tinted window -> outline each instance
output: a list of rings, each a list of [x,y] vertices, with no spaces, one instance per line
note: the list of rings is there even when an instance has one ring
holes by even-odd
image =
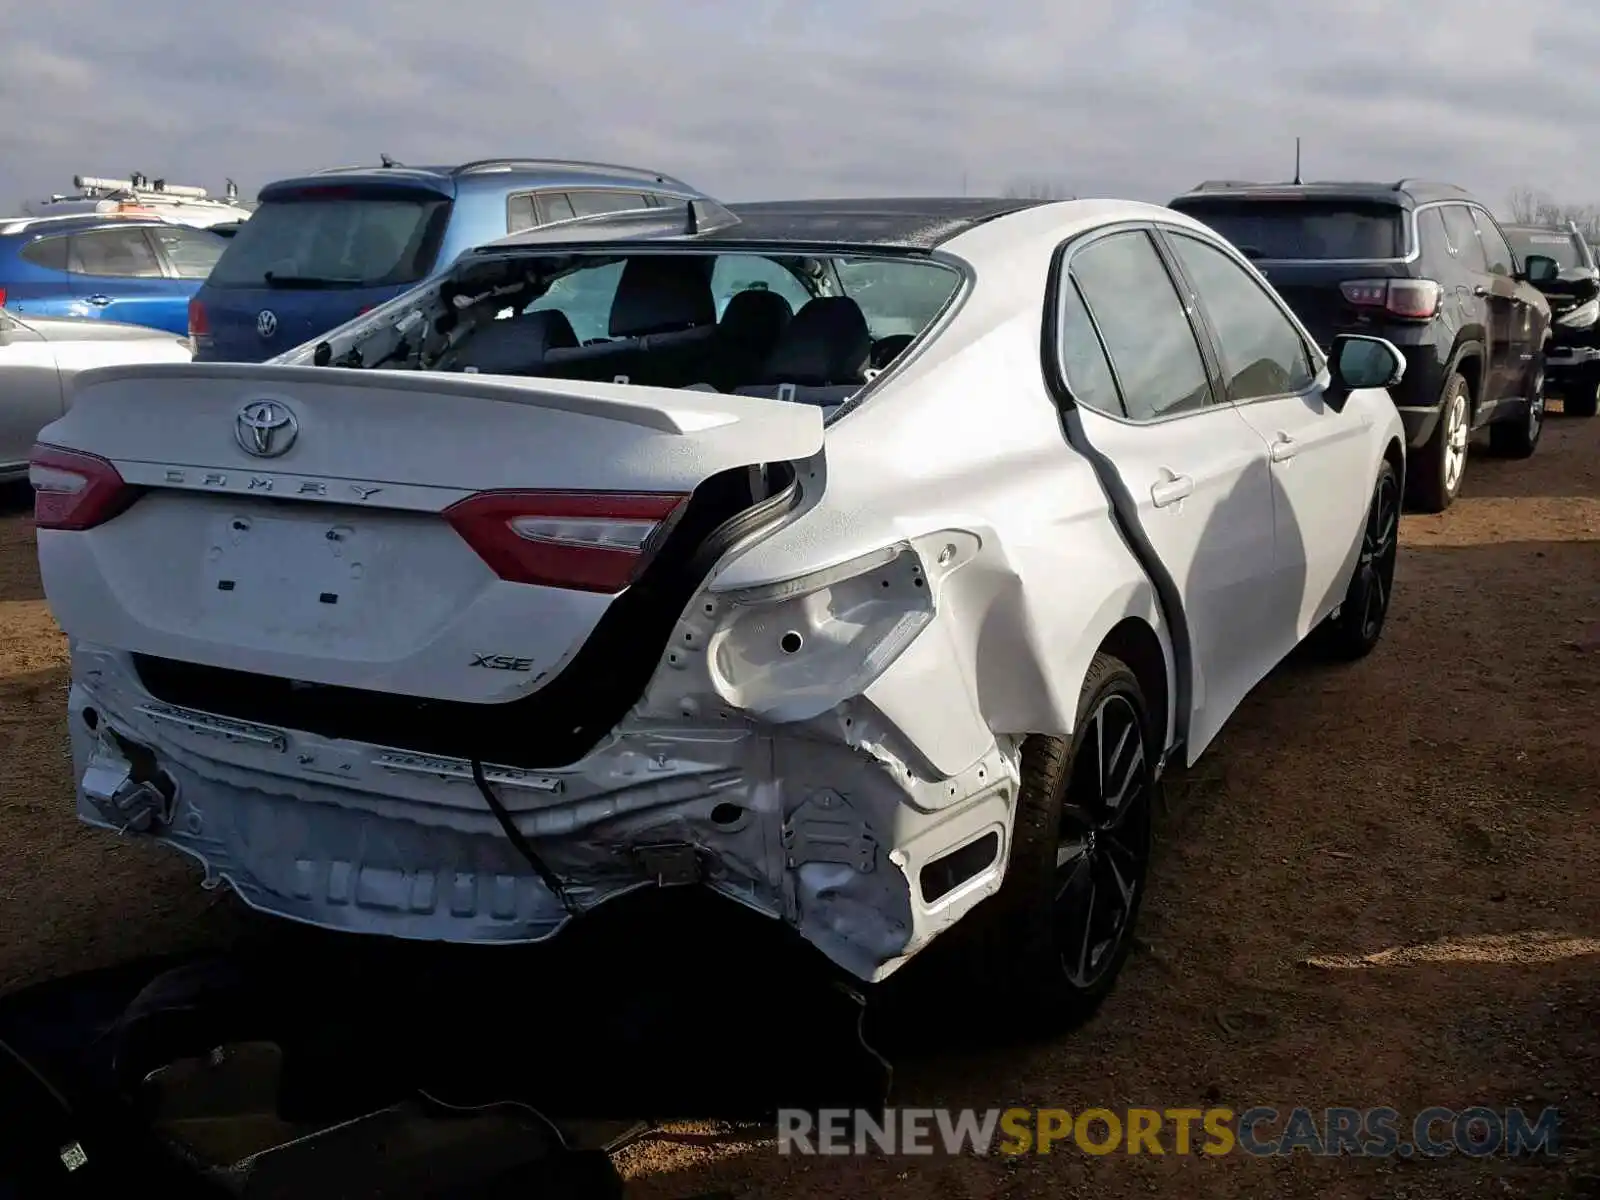
[[[796,312],[812,297],[796,276],[778,262],[764,256],[735,254],[722,256],[717,259],[712,275],[712,288],[717,301],[719,318],[729,299],[737,292],[752,289],[771,290],[782,296]]]
[[[1441,207],[1444,225],[1451,247],[1459,262],[1469,270],[1481,273],[1487,271],[1488,263],[1471,212],[1464,205],[1450,204]]]
[[[1061,290],[1062,319],[1060,337],[1061,366],[1069,388],[1078,403],[1091,409],[1115,415],[1126,415],[1106,353],[1075,283],[1068,277]]]
[[[610,313],[624,265],[619,261],[570,273],[556,280],[545,294],[526,308],[526,313],[554,309],[562,311],[568,318],[581,342],[609,337]]]
[[[836,267],[845,294],[856,301],[865,316],[874,340],[898,334],[918,334],[943,308],[960,284],[960,277],[952,270],[926,262],[871,260],[838,260]]]
[[[154,250],[146,239],[142,228],[120,230],[105,230],[76,235],[71,238],[70,270],[74,273],[102,277],[161,277],[163,272]]]
[[[1314,376],[1302,337],[1277,303],[1243,268],[1217,249],[1189,236],[1173,235],[1169,238],[1186,274],[1199,295],[1216,341],[1232,399],[1241,401],[1300,392],[1310,387]]]
[[[534,198],[532,193],[522,193],[508,196],[506,228],[508,233],[514,233],[536,226],[538,222],[535,212]]]
[[[1101,334],[1118,378],[1127,414],[1134,419],[1145,419],[1197,409],[1211,400],[1206,370],[1181,300],[1149,237],[1141,231],[1111,235],[1078,251],[1071,259],[1071,272]]]
[[[59,236],[39,239],[28,244],[21,249],[20,256],[29,263],[49,270],[64,271],[68,270],[68,241],[66,237]]]
[[[1440,208],[1431,208],[1418,211],[1416,217],[1422,264],[1426,270],[1432,263],[1432,269],[1437,269],[1455,256],[1447,234]]]
[[[539,199],[545,223],[573,219],[576,215],[573,205],[564,193],[544,193]]]
[[[1478,229],[1491,273],[1510,276],[1514,271],[1514,255],[1493,221],[1484,213],[1474,211],[1473,215],[1476,220]]]
[[[163,228],[155,228],[150,231],[180,278],[189,279],[206,279],[229,242],[226,238],[198,229],[177,225]]]
[[[388,286],[419,281],[430,270],[441,239],[450,201],[403,198],[313,198],[264,201],[231,241],[209,277],[210,287],[266,287],[268,272],[280,281],[305,280],[354,286]]]
[[[1209,225],[1251,258],[1286,260],[1386,259],[1404,257],[1406,250],[1402,210],[1392,205],[1306,200],[1216,200],[1175,202],[1172,206]]]
[[[1518,256],[1524,259],[1531,254],[1541,255],[1555,260],[1563,270],[1586,266],[1580,247],[1571,234],[1555,230],[1530,229],[1509,226],[1502,228],[1507,239]]]
[[[569,191],[567,195],[576,215],[581,217],[613,212],[632,211],[650,207],[649,200],[641,193],[596,190],[592,191]]]

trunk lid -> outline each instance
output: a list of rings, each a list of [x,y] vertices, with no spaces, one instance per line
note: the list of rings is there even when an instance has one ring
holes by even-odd
[[[511,701],[539,691],[582,648],[613,605],[646,585],[601,581],[632,536],[663,561],[680,532],[699,537],[752,501],[730,492],[707,513],[707,480],[751,479],[746,467],[811,457],[823,446],[821,410],[782,401],[611,384],[303,367],[187,365],[101,369],[77,376],[70,410],[41,433],[40,442],[105,458],[128,484],[148,491],[109,521],[81,531],[40,528],[39,551],[45,591],[69,636],[143,656],[313,685],[476,703]],[[514,561],[531,543],[541,556],[525,571]]]

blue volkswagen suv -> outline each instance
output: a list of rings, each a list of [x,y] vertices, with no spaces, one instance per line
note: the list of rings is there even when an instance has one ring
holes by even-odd
[[[261,362],[303,343],[400,294],[473,247],[533,227],[605,213],[639,210],[708,198],[684,182],[643,168],[561,160],[491,159],[454,166],[409,167],[386,160],[384,166],[337,168],[270,184],[261,190],[257,210],[240,227],[189,307],[189,332],[197,361]]]
[[[148,217],[93,213],[35,218],[0,219],[0,306],[22,313],[48,317],[86,317],[158,328],[182,336],[188,329],[188,302],[228,245],[227,239],[202,229]]]

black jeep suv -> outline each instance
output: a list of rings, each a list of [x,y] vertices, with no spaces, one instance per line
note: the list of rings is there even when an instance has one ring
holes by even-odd
[[[1514,251],[1525,258],[1535,255],[1554,258],[1560,270],[1556,278],[1538,283],[1551,309],[1551,339],[1545,362],[1549,387],[1562,399],[1566,414],[1594,417],[1600,392],[1600,271],[1593,252],[1575,223],[1569,221],[1564,227],[1511,224],[1501,226]]]
[[[1460,490],[1471,433],[1488,425],[1492,449],[1513,458],[1532,455],[1543,427],[1543,351],[1549,335],[1549,305],[1529,279],[1552,280],[1560,269],[1547,255],[1520,262],[1491,213],[1467,192],[1451,185],[1405,179],[1397,183],[1203,184],[1169,204],[1212,227],[1254,260],[1326,352],[1338,333],[1378,334],[1395,344],[1408,360],[1404,379],[1391,391],[1409,437],[1407,488],[1413,506],[1437,513],[1450,505]]]

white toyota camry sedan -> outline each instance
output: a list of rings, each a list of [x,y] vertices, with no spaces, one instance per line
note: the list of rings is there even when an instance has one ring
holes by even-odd
[[[854,978],[879,982],[959,923],[943,952],[972,955],[992,987],[1066,1018],[1101,1001],[1126,957],[1146,884],[1153,796],[1165,766],[1197,759],[1253,686],[1306,638],[1345,660],[1367,654],[1381,636],[1394,578],[1404,433],[1388,393],[1404,362],[1387,341],[1346,335],[1325,356],[1247,259],[1197,221],[1129,201],[956,200],[691,204],[523,235],[473,252],[409,293],[273,363],[113,367],[77,376],[74,402],[32,452],[40,563],[49,600],[73,647],[70,723],[82,820],[176,846],[259,910],[329,928],[451,942],[539,942],[614,896],[654,885],[697,884],[786,923]]]

